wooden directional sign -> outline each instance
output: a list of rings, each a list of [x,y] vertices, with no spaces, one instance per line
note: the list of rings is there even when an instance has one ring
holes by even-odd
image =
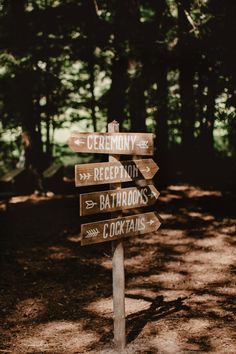
[[[81,194],[80,197],[80,216],[95,214],[96,213],[101,213],[110,212],[118,210],[128,209],[149,206],[155,204],[156,201],[159,195],[159,193],[156,188],[152,185],[141,187],[135,187],[119,189],[106,191],[102,191],[93,193]]]
[[[103,242],[110,241],[127,237],[134,236],[156,231],[160,227],[161,223],[158,216],[155,212],[148,212],[148,213],[132,215],[132,216],[118,218],[100,221],[98,222],[83,224],[81,225],[82,229],[81,232],[82,236],[81,245],[86,245]]]
[[[127,182],[135,180],[144,179],[152,179],[154,175],[155,175],[159,168],[155,162],[151,159],[144,159],[140,160],[136,160],[122,161],[112,162],[96,163],[76,165],[75,168],[75,186],[85,186],[89,185],[102,184],[122,182]]]
[[[71,149],[76,152],[98,153],[101,154],[114,154],[137,155],[153,155],[153,133],[87,133],[73,132],[69,139],[68,143]]]

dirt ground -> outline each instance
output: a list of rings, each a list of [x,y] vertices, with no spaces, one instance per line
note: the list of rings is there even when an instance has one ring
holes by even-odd
[[[156,207],[163,220],[163,225],[157,233],[132,238],[125,240],[126,298],[127,347],[124,353],[236,353],[235,297],[236,293],[236,196],[228,192],[223,192],[186,185],[173,185],[162,191]],[[48,198],[13,198],[6,208],[5,204],[0,205],[1,241],[0,338],[0,353],[51,353],[55,354],[88,353],[113,354],[112,283],[110,242],[81,248],[78,235],[79,225],[78,197],[70,196],[64,197],[54,196]]]

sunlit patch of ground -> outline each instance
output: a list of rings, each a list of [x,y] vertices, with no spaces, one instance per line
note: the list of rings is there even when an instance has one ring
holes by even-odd
[[[61,353],[69,354],[78,352],[79,353],[86,353],[86,350],[90,345],[98,340],[98,336],[94,333],[83,329],[82,325],[80,323],[65,321],[54,321],[32,327],[27,333],[22,336],[18,335],[16,339],[12,343],[12,347],[17,349],[17,353],[36,353],[40,352]]]
[[[98,314],[98,315],[110,318],[113,318],[113,302],[111,296],[110,298],[99,300],[100,301],[90,303],[86,308],[88,310]],[[137,313],[137,312],[142,311],[148,308],[149,307],[151,302],[140,299],[135,299],[127,297],[125,299],[126,316]]]
[[[52,246],[50,247],[49,248],[50,253],[49,258],[52,259],[58,260],[63,259],[69,259],[73,257],[73,255],[70,249],[65,247],[57,246]]]
[[[183,192],[188,198],[197,197],[211,196],[216,197],[220,197],[222,196],[222,192],[220,191],[214,191],[205,190],[199,187],[188,185],[172,185],[168,187],[168,191],[173,192]]]
[[[15,309],[11,315],[6,319],[11,322],[18,321],[27,321],[36,319],[38,317],[44,313],[46,305],[43,300],[44,299],[36,298],[32,298],[24,300],[18,302]]]
[[[236,353],[235,321],[236,307],[236,239],[236,220],[235,199],[225,198],[220,191],[207,190],[189,185],[172,185],[163,192],[157,204],[157,211],[162,216],[163,224],[158,232],[127,239],[125,244],[127,348],[122,354],[179,354],[202,353],[221,354]],[[0,334],[0,349],[6,352],[40,354],[44,353],[59,354],[88,353],[115,354],[113,343],[112,305],[112,266],[110,245],[99,245],[91,247],[80,247],[80,238],[77,225],[78,217],[73,218],[75,205],[71,203],[71,215],[68,211],[68,200],[63,210],[57,208],[54,214],[54,204],[44,212],[44,209],[32,209],[42,205],[48,205],[45,197],[41,202],[26,200],[26,204],[32,207],[29,220],[24,208],[19,207],[25,203],[20,199],[10,207],[12,227],[5,236],[3,259],[3,285],[0,291],[0,311],[2,315]],[[67,213],[68,220],[63,223]],[[14,204],[17,210],[14,215]],[[55,230],[60,222],[60,228]],[[34,222],[30,221],[34,215]]]

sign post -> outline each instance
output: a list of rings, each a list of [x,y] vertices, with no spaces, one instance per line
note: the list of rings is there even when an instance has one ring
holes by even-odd
[[[121,183],[139,180],[151,180],[159,168],[151,158],[120,161],[120,155],[133,155],[131,156],[153,155],[153,134],[147,133],[119,133],[119,122],[114,121],[108,124],[108,133],[86,133],[76,132],[71,135],[68,142],[72,150],[76,152],[87,152],[101,154],[109,154],[109,161],[100,163],[82,164],[75,166],[75,185],[79,187],[92,185],[109,184],[109,190],[80,194],[80,216],[111,212],[111,218],[107,220],[102,220],[81,225],[81,245],[83,246],[103,242],[112,241],[112,247],[113,302],[114,324],[114,343],[116,348],[120,353],[124,350],[126,343],[125,310],[125,281],[124,258],[124,248],[123,239],[127,237],[135,236],[157,231],[161,224],[159,216],[153,211],[139,214],[135,213],[127,216],[123,216],[122,211],[137,208],[146,207],[155,204],[159,194],[155,186],[148,182],[144,186],[123,188]]]
[[[113,302],[114,324],[114,341],[115,347],[119,350],[124,349],[126,344],[125,319],[125,282],[124,259],[124,250],[123,239],[112,241],[112,263],[113,285]],[[115,121],[108,124],[108,133],[115,133],[119,132],[119,124]],[[109,155],[109,162],[115,162],[119,161],[120,157],[119,155]],[[121,183],[117,183],[115,184],[110,184],[110,189],[121,189]],[[122,212],[117,212],[115,216],[118,218],[122,216]]]

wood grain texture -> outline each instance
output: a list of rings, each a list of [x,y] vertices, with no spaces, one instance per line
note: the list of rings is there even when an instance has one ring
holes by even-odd
[[[139,160],[134,160],[122,161],[114,160],[111,162],[106,162],[86,164],[75,165],[75,185],[79,187],[79,186],[83,186],[99,184],[103,184],[124,182],[128,182],[141,179],[152,179],[154,175],[155,175],[159,168],[155,162],[151,159],[141,159]]]
[[[152,185],[148,185],[143,187],[138,187],[122,188],[106,191],[97,192],[82,194],[80,196],[80,216],[91,215],[91,214],[113,212],[113,211],[129,209],[142,207],[154,205],[157,199],[158,199],[159,193],[156,188]]]
[[[114,240],[121,239],[128,237],[140,235],[152,232],[157,231],[161,224],[159,216],[154,212],[147,212],[149,213],[138,214],[126,217],[121,217],[92,223],[82,224],[81,235],[82,235],[81,246],[97,243],[105,242]]]
[[[124,246],[122,240],[116,240],[111,242],[112,260],[112,275],[113,297],[114,328],[114,341],[115,347],[118,352],[122,352],[125,347],[126,343],[126,333],[125,310],[125,280],[124,257]],[[108,133],[119,133],[119,124],[116,120],[108,124]],[[118,162],[120,159],[120,155],[109,155],[109,162]],[[119,183],[110,183],[110,189],[121,189],[121,184]],[[122,213],[118,210],[113,217],[122,217]]]
[[[136,155],[153,155],[153,143],[154,135],[151,133],[116,133],[118,132],[110,133],[87,133],[73,132],[68,141],[70,148],[75,152],[97,153],[100,154],[113,154]]]

